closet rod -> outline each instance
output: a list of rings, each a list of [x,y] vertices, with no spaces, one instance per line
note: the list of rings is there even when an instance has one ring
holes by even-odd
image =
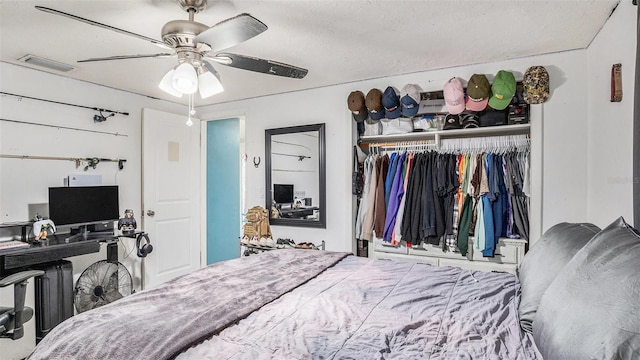
[[[41,101],[76,107],[84,108],[94,110],[100,112],[106,112],[115,113],[128,116],[130,114],[127,112],[122,112],[106,109],[81,105],[74,104],[45,99],[16,94],[4,92],[0,92],[0,94],[5,95],[13,96],[15,97]]]
[[[128,135],[126,134],[114,133],[94,130],[90,130],[70,127],[61,126],[57,125],[43,124],[31,122],[15,120],[0,118],[0,121],[10,122],[22,124],[34,125],[36,126],[51,127],[59,129],[62,129],[78,131],[96,133],[119,136],[128,137]]]
[[[103,162],[117,162],[119,170],[122,170],[127,159],[117,159],[99,158],[95,157],[91,158],[82,158],[64,157],[50,156],[26,155],[0,154],[0,158],[28,159],[41,160],[56,160],[71,161],[75,162],[76,168],[80,167],[82,162],[86,162],[87,164],[84,169],[86,172],[90,167],[95,169],[98,163]]]
[[[412,140],[410,141],[401,141],[389,142],[371,143],[361,144],[361,147],[388,147],[409,146],[436,145],[436,142],[429,140]]]

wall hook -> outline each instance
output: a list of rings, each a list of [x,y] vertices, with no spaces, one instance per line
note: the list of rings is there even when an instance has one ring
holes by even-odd
[[[261,159],[258,155],[258,157],[254,157],[253,158],[253,163],[255,168],[258,168],[261,162]],[[257,162],[256,159],[256,158],[257,158]]]

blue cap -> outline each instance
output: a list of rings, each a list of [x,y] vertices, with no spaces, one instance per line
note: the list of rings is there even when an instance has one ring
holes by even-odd
[[[396,90],[392,87],[388,86],[385,90],[382,97],[381,102],[385,110],[385,117],[388,119],[394,119],[399,117],[401,112],[400,98]]]
[[[402,91],[402,96],[400,100],[402,109],[402,115],[406,117],[411,117],[416,116],[419,110],[420,94],[420,89],[418,85],[412,84],[406,84]]]

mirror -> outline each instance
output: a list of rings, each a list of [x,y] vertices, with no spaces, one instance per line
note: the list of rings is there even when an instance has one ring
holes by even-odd
[[[325,123],[272,129],[265,129],[266,208],[270,210],[270,224],[275,225],[326,228],[326,210],[325,187],[326,182],[325,147]]]

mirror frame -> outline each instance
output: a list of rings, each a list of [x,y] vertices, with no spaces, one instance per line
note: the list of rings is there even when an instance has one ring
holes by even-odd
[[[326,168],[325,129],[325,123],[307,125],[268,129],[265,130],[265,188],[266,208],[271,215],[272,199],[272,170],[271,137],[275,135],[318,131],[319,177],[319,217],[318,221],[306,221],[302,220],[278,218],[274,219],[269,215],[269,221],[270,225],[276,225],[300,227],[326,228]]]

